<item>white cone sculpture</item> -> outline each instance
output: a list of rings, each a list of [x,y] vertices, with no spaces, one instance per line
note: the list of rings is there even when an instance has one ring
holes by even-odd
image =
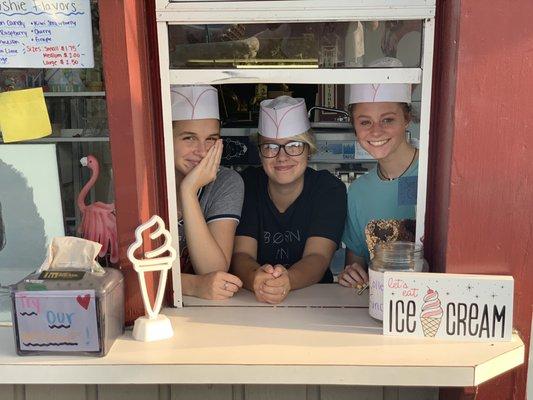
[[[135,270],[138,274],[142,297],[146,313],[145,316],[137,318],[134,324],[133,335],[134,339],[141,341],[155,341],[169,338],[173,336],[173,330],[169,319],[163,315],[158,315],[160,311],[164,294],[168,270],[172,267],[172,264],[176,257],[176,251],[170,244],[171,239],[169,231],[165,229],[164,221],[158,216],[154,215],[145,223],[137,227],[135,233],[135,242],[130,245],[127,252],[127,256],[132,263]],[[135,251],[141,247],[143,242],[142,233],[157,224],[157,228],[149,235],[152,240],[156,239],[161,236],[165,237],[163,245],[153,250],[144,253],[144,258],[138,260],[134,255]],[[154,271],[160,271],[158,288],[153,309],[150,304],[144,273]],[[162,254],[168,252],[169,256],[159,257]]]

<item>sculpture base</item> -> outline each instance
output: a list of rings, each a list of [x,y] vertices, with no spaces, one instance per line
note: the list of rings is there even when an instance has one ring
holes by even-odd
[[[145,316],[137,318],[135,321],[133,331],[133,337],[135,340],[148,342],[161,340],[169,338],[173,336],[173,330],[169,319],[164,315],[158,315],[155,319],[151,319]]]

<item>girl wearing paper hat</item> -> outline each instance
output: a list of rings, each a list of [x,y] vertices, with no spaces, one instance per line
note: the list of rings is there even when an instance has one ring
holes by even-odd
[[[243,174],[245,185],[245,199],[241,221],[237,229],[232,264],[232,269],[242,280],[245,288],[252,290],[259,301],[276,304],[282,302],[291,290],[305,287],[318,282],[332,282],[332,274],[328,267],[334,252],[340,243],[346,211],[346,187],[327,171],[316,171],[308,167],[308,157],[317,150],[308,119],[304,100],[283,96],[270,100],[264,100],[260,106],[258,145],[263,168],[248,168]]]
[[[243,181],[235,171],[220,166],[222,151],[222,141],[220,137],[220,129],[217,90],[210,86],[171,86],[171,93],[173,128],[174,155],[179,222],[179,232],[182,293],[187,295],[210,299],[223,299],[231,297],[242,285],[240,279],[228,272],[233,246],[235,230],[240,218],[244,192]]]
[[[348,191],[348,212],[343,239],[347,247],[346,260],[347,266],[339,276],[339,284],[350,287],[359,286],[367,282],[367,265],[372,257],[375,244],[381,241],[402,240],[414,240],[413,228],[416,211],[416,197],[418,169],[418,150],[407,141],[406,130],[411,118],[411,84],[388,84],[356,84],[348,86],[348,98],[355,134],[359,145],[378,161],[376,168],[354,181]],[[391,58],[385,58],[373,63],[372,67],[401,67],[401,61]],[[388,232],[386,237],[381,237],[383,232]]]

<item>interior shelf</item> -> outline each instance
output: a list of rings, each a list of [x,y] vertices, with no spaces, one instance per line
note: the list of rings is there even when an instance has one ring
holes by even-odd
[[[44,96],[47,97],[105,97],[105,91],[85,91],[81,92],[44,92]]]

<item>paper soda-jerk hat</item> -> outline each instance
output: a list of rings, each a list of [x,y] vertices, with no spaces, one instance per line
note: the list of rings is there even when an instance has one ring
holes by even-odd
[[[189,86],[177,85],[171,85],[172,121],[187,120],[210,119],[219,119],[218,94],[217,89],[208,85]]]
[[[411,84],[405,83],[379,83],[377,84],[355,84],[347,85],[347,104],[381,102],[394,102],[411,103]],[[368,67],[379,68],[395,68],[402,67],[401,61],[395,58],[389,57],[385,57],[372,62]]]
[[[305,133],[310,129],[310,123],[308,117],[304,99],[300,98],[293,98],[289,96],[280,96],[274,99],[263,100],[260,104],[260,111],[258,129],[260,136],[276,139],[286,138]]]

